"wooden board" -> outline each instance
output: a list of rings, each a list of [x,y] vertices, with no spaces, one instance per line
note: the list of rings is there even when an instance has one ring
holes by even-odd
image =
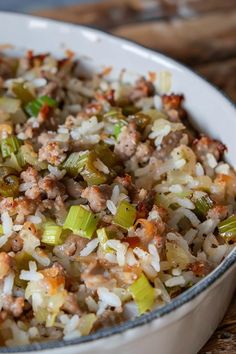
[[[37,12],[38,15],[65,21],[84,24],[104,29],[120,36],[131,39],[144,45],[167,54],[187,64],[203,75],[226,93],[236,102],[236,0],[126,0],[106,0],[99,3],[78,5]],[[236,354],[236,297],[235,297],[223,321],[212,337],[199,354]]]

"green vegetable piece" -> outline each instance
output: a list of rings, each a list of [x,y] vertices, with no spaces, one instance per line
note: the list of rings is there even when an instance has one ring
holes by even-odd
[[[115,107],[113,108],[102,116],[106,119],[107,118],[113,117],[119,119],[124,119],[125,117],[122,112],[122,109],[119,107]]]
[[[5,158],[11,156],[11,153],[16,153],[19,149],[21,144],[18,138],[14,136],[10,136],[6,138],[1,140],[1,153],[3,158]]]
[[[27,281],[20,279],[20,273],[22,269],[27,270],[29,269],[29,262],[34,260],[32,256],[24,251],[21,251],[16,254],[15,255],[14,259],[16,267],[14,282],[16,286],[24,288],[27,286]]]
[[[89,152],[86,152],[82,154],[79,152],[73,152],[75,153],[71,153],[67,159],[63,164],[63,168],[72,176],[75,177],[79,174],[86,164],[89,154]]]
[[[53,99],[47,96],[42,96],[30,102],[25,106],[25,110],[28,114],[30,116],[37,117],[42,107],[45,105],[49,107],[55,107],[57,106],[57,102]]]
[[[135,115],[135,121],[139,130],[141,130],[141,131],[146,128],[147,125],[151,123],[151,117],[148,115],[140,112],[136,114]]]
[[[236,238],[236,215],[235,215],[230,216],[230,217],[223,221],[218,224],[218,228],[220,236],[224,237],[230,240]]]
[[[114,223],[126,229],[127,229],[133,225],[136,218],[136,208],[128,202],[126,201],[121,201],[117,209],[117,211],[114,218]]]
[[[23,167],[27,165],[28,164],[33,166],[38,170],[42,170],[47,169],[47,165],[48,166],[46,161],[39,161],[38,159],[38,155],[33,149],[32,145],[28,144],[25,144],[21,146],[17,154],[17,158],[20,165],[21,166]]]
[[[144,274],[143,274],[128,288],[132,295],[136,304],[137,304],[139,313],[140,315],[146,312],[147,311],[152,309],[154,303],[155,297],[155,290],[150,284],[148,280]]]
[[[113,250],[109,247],[106,245],[106,242],[112,237],[109,237],[109,234],[106,230],[106,228],[101,228],[97,230],[97,235],[100,245],[102,249],[105,253],[113,253]]]
[[[27,104],[35,99],[35,98],[28,88],[26,88],[22,82],[14,82],[12,88],[13,93],[15,94],[17,98],[21,100],[22,104]]]
[[[115,153],[112,151],[111,150],[108,145],[102,142],[98,143],[100,144],[95,145],[94,150],[97,155],[102,162],[108,167],[111,168],[117,164],[118,160],[118,159]]]
[[[45,225],[44,230],[41,241],[46,244],[55,246],[60,244],[61,243],[61,239],[60,239],[62,231],[62,227],[52,222],[47,222]]]
[[[85,152],[84,154],[73,152],[63,164],[63,168],[65,168],[68,173],[74,177],[80,174],[87,183],[89,185],[98,185],[106,182],[107,180],[107,176],[96,168],[94,165],[94,163],[98,157],[95,152],[89,151],[90,152]]]
[[[85,181],[86,181],[88,185],[99,185],[104,183],[107,181],[107,177],[104,173],[100,171],[94,166],[94,162],[96,161],[97,157],[97,155],[93,152],[89,152],[89,153],[85,161],[84,167],[81,171],[80,173]]]
[[[82,336],[88,335],[91,331],[95,322],[96,322],[97,318],[97,316],[95,314],[91,313],[89,314],[83,315],[80,319],[79,324],[79,328],[78,326],[79,332],[80,332]]]
[[[3,235],[3,227],[1,223],[0,226],[0,235]]]
[[[12,153],[11,153],[10,157],[7,158],[4,163],[4,166],[10,167],[19,172],[23,171],[22,170],[22,166],[23,167],[20,163],[16,154]]]
[[[205,218],[208,212],[213,206],[214,204],[212,200],[207,196],[204,196],[196,200],[195,205],[195,212],[197,215],[197,216]]]
[[[10,167],[5,166],[1,166],[0,169],[0,195],[4,197],[13,197],[18,195],[19,191],[19,178],[14,174],[17,174],[17,171]]]
[[[63,229],[70,229],[73,233],[85,238],[91,239],[96,229],[98,221],[98,217],[95,214],[81,206],[71,206],[63,227]]]
[[[114,125],[113,134],[114,135],[117,140],[119,136],[123,127],[125,124],[123,121],[120,121]]]

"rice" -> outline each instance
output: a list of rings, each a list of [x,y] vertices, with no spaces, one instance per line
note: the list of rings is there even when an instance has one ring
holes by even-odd
[[[1,216],[3,232],[4,234],[9,235],[12,233],[13,229],[13,223],[12,219],[7,211],[3,211],[5,212],[2,212]]]
[[[104,303],[109,306],[114,307],[120,307],[121,305],[121,301],[119,297],[115,294],[111,292],[106,288],[102,287],[99,287],[97,291],[99,299]]]
[[[94,166],[100,171],[106,174],[110,174],[108,173],[110,172],[108,168],[100,159],[96,159],[94,162]]]
[[[213,154],[209,153],[207,153],[207,156],[206,154],[208,164],[211,168],[215,168],[217,166],[217,162]]]
[[[169,279],[166,282],[165,280],[165,285],[168,287],[173,287],[178,286],[185,285],[185,280],[183,276],[175,276],[177,277],[173,277]]]
[[[35,262],[31,261],[29,263],[29,271],[25,270],[22,270],[20,274],[20,279],[28,281],[39,281],[43,279],[43,275],[41,273],[37,272],[37,266]]]
[[[155,246],[156,245],[150,244],[149,243],[148,249],[151,256],[151,264],[156,271],[159,272],[160,270],[160,258],[157,250]]]
[[[165,94],[170,88],[170,73],[153,73],[148,76],[151,81],[142,76],[133,82],[124,70],[117,81],[107,77],[110,67],[99,73],[86,72],[78,60],[72,61],[73,53],[68,51],[66,59],[59,60],[48,54],[33,55],[30,51],[26,57],[12,59],[1,54],[0,63],[3,80],[0,107],[4,120],[0,135],[11,148],[2,151],[2,194],[0,202],[1,225],[0,246],[1,291],[0,306],[6,318],[0,321],[1,344],[7,346],[36,343],[48,340],[68,340],[93,333],[99,328],[115,325],[138,316],[143,303],[142,284],[147,290],[146,312],[164,305],[199,281],[227,257],[235,245],[235,238],[222,233],[222,220],[230,228],[236,219],[236,175],[234,169],[223,160],[225,145],[196,131],[187,123],[188,113],[185,108],[183,95]],[[24,111],[25,103],[14,93],[16,85],[20,88],[23,83],[26,94],[34,100],[33,109],[31,100]]]
[[[10,273],[7,277],[5,277],[4,281],[3,290],[3,294],[7,295],[11,295],[12,293],[14,282],[14,277],[15,277],[14,273]]]
[[[87,256],[93,252],[97,247],[99,243],[99,242],[98,238],[94,238],[96,239],[91,240],[86,246],[80,253],[80,256]]]
[[[112,215],[115,215],[117,211],[117,209],[115,205],[112,201],[113,200],[107,200],[106,205],[109,211],[110,211]]]

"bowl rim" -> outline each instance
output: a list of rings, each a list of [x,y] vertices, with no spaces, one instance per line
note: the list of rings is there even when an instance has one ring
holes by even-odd
[[[192,301],[206,290],[218,280],[229,270],[233,267],[236,262],[236,249],[233,249],[223,262],[208,275],[197,283],[197,284],[185,291],[169,303],[163,306],[132,320],[129,320],[119,325],[102,329],[92,334],[68,340],[60,340],[10,347],[0,347],[0,353],[26,353],[35,352],[78,345],[93,342],[100,339],[110,338],[112,336],[122,334],[127,331],[141,326],[163,317],[171,313],[180,308],[184,305]],[[104,30],[98,29],[92,26],[70,23],[60,20],[55,20],[44,17],[19,13],[12,11],[0,11],[0,17],[5,16],[29,19],[36,19],[57,25],[62,24],[68,27],[82,29],[86,29],[101,35],[104,39],[108,38],[119,43],[125,43],[135,47],[136,48],[148,52],[153,55],[160,56],[164,59],[172,62],[172,64],[192,74],[196,77],[201,79],[210,89],[219,93],[224,97],[226,102],[236,111],[236,105],[228,95],[223,91],[210,82],[205,77],[198,73],[187,65],[165,54],[160,51],[151,49],[132,40],[127,39],[121,36],[111,34]]]

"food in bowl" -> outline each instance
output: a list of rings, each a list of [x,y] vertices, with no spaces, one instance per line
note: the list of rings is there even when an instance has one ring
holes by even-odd
[[[226,146],[220,142],[195,131],[189,122],[182,94],[160,94],[155,84],[156,75],[151,72],[147,78],[140,77],[134,84],[126,83],[122,75],[118,81],[107,80],[109,68],[98,74],[93,73],[90,77],[81,74],[78,63],[70,51],[66,58],[58,60],[49,54],[35,54],[30,50],[25,57],[15,58],[1,56],[0,66],[1,86],[0,109],[1,166],[0,195],[1,228],[0,245],[1,315],[0,319],[1,345],[9,346],[56,339],[69,339],[87,334],[108,326],[113,326],[167,303],[207,275],[227,256],[234,246],[236,237],[235,195],[236,177],[234,170],[222,159]]]

